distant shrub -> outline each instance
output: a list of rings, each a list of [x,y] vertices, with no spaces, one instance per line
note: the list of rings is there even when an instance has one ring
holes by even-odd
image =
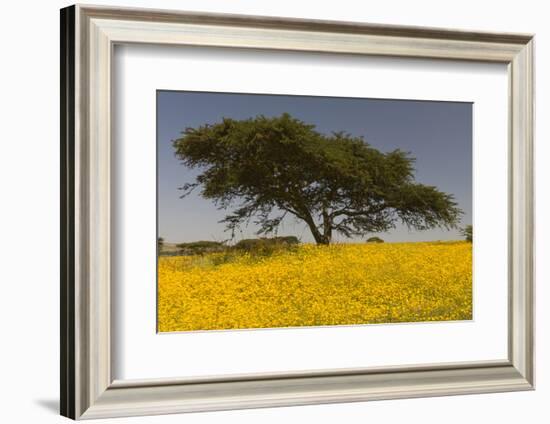
[[[262,238],[252,239],[244,239],[235,244],[234,248],[238,250],[245,251],[252,254],[259,255],[268,255],[280,250],[285,250],[299,244],[300,243],[297,237],[293,236],[287,236],[285,237]]]
[[[295,236],[284,236],[282,237],[275,237],[271,239],[282,243],[291,245],[300,244],[300,243],[299,239]]]
[[[157,248],[159,252],[163,249],[164,243],[164,238],[162,237],[158,237],[157,242]]]
[[[366,240],[367,243],[383,243],[384,241],[384,240],[378,237],[374,236],[375,237],[371,237]]]
[[[208,253],[221,252],[225,250],[226,248],[224,244],[220,242],[212,241],[194,241],[196,242],[182,243],[176,245],[182,255],[200,255]]]
[[[215,260],[224,263],[232,259],[236,251],[247,252],[253,255],[268,255],[280,250],[287,250],[300,243],[297,237],[293,236],[288,236],[284,237],[263,238],[251,239],[245,239],[241,240],[232,247],[230,247],[221,242],[211,241],[199,241],[176,244],[177,250],[176,254],[189,256],[190,255],[203,255],[213,253],[223,253],[223,255],[218,255]]]

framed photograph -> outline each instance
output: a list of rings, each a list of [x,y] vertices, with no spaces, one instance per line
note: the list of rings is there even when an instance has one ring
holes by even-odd
[[[61,414],[79,419],[525,390],[534,389],[533,35],[465,32],[443,29],[74,5],[61,11],[61,330]]]

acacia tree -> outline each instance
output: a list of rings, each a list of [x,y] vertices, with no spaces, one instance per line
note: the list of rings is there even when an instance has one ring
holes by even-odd
[[[213,200],[219,209],[232,210],[223,221],[232,233],[242,224],[252,221],[259,227],[258,234],[268,234],[276,230],[287,214],[306,223],[317,244],[329,244],[335,233],[350,237],[386,231],[394,227],[399,220],[411,228],[422,230],[438,227],[455,228],[461,213],[452,195],[441,192],[435,187],[414,182],[414,158],[404,151],[396,150],[384,153],[372,147],[362,138],[339,132],[327,136],[316,131],[314,126],[284,114],[273,118],[261,116],[244,120],[224,119],[220,122],[187,129],[173,143],[176,157],[185,165],[200,171],[195,180],[180,187],[183,198],[199,186],[202,197]]]
[[[460,230],[461,234],[464,236],[466,241],[471,242],[473,241],[473,226],[471,225],[466,225],[465,227]]]

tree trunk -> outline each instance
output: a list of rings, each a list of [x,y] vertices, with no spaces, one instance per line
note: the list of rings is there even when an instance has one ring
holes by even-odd
[[[304,220],[310,229],[310,230],[317,245],[329,245],[331,241],[332,233],[332,222],[331,222],[327,212],[323,210],[323,233],[320,232],[311,214],[307,208],[299,204],[297,208],[303,216],[299,217]]]
[[[313,221],[310,222],[306,221],[315,240],[317,245],[328,245],[331,243],[332,233],[332,226],[329,227],[325,226],[324,227],[323,233],[321,233]]]
[[[311,219],[306,219],[305,221],[307,224],[317,245],[329,245],[330,243],[330,237],[328,237],[324,234],[321,233],[315,224],[315,222]]]
[[[328,212],[326,208],[324,208],[322,213],[323,219],[323,239],[327,242],[322,244],[330,244],[332,236],[332,232],[333,228],[332,225],[332,221]]]

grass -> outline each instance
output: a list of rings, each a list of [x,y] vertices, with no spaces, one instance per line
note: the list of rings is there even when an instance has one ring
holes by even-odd
[[[279,249],[268,255],[256,255],[250,252],[228,251],[195,256],[160,257],[158,273],[158,322],[160,332],[220,329],[233,329],[333,325],[459,320],[472,319],[472,244],[465,242],[422,242],[409,243],[336,244],[329,246],[301,245],[288,249]]]

